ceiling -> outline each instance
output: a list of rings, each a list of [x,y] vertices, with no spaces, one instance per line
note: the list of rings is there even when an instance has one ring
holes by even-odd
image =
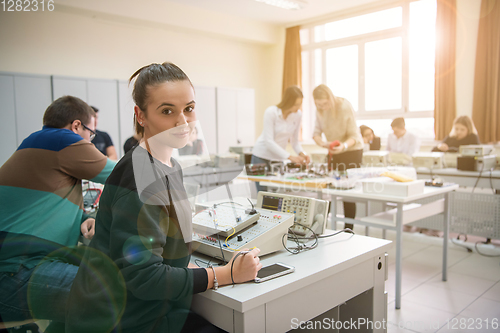
[[[308,0],[308,4],[304,9],[298,10],[288,10],[279,8],[251,0],[165,0],[163,1],[174,2],[189,6],[193,6],[237,16],[279,25],[285,25],[297,23],[346,9],[380,1],[381,0]]]

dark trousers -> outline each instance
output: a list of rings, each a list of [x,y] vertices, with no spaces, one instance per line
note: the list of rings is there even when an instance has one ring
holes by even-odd
[[[358,168],[361,166],[363,150],[354,150],[352,151],[348,151],[338,154],[329,156],[328,163],[329,170],[338,170],[339,172],[343,172],[348,169],[354,168]],[[343,201],[344,214],[345,218],[355,218],[356,214],[356,204],[352,202],[344,202]],[[353,224],[345,223],[345,228],[353,229]]]

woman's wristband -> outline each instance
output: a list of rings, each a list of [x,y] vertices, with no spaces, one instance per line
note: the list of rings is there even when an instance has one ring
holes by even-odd
[[[214,275],[213,288],[215,290],[217,290],[219,286],[214,267],[210,264],[208,267],[212,269]]]

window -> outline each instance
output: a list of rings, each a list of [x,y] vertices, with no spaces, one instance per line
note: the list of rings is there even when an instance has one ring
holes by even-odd
[[[361,12],[357,15],[341,16],[332,19],[303,26],[301,33],[304,95],[309,97],[304,99],[303,134],[304,139],[311,138],[315,120],[315,106],[311,95],[315,86],[324,83],[330,87],[335,95],[348,99],[355,110],[358,125],[364,124],[373,128],[377,136],[386,139],[391,130],[390,123],[395,117],[405,117],[407,129],[424,139],[433,140],[434,136],[434,68],[436,0],[403,0],[399,5],[386,5],[370,12]]]

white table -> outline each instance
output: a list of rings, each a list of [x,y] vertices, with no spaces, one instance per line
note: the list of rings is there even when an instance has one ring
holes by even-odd
[[[360,187],[349,190],[340,190],[326,189],[322,192],[331,196],[331,205],[330,228],[336,230],[336,222],[340,221],[368,226],[377,227],[396,231],[396,309],[400,309],[401,305],[402,250],[402,235],[403,225],[409,223],[419,220],[423,218],[443,213],[444,217],[443,254],[442,281],[447,281],[447,255],[448,247],[450,207],[449,198],[449,193],[457,189],[459,185],[453,185],[444,187],[425,187],[423,193],[409,197],[403,197],[378,194],[379,193],[364,193]],[[368,205],[370,201],[376,201],[386,203],[396,203],[396,209],[357,219],[341,217],[337,217],[337,202],[338,198],[351,202],[364,202]],[[416,204],[410,204],[417,200],[436,196],[444,193],[445,197],[424,205]]]
[[[318,248],[293,255],[283,250],[261,258],[263,264],[282,262],[295,267],[295,272],[281,277],[258,284],[252,282],[231,286],[225,286],[216,291],[210,290],[194,296],[192,309],[217,326],[229,332],[285,332],[291,330],[294,317],[298,322],[310,320],[330,310],[329,314],[342,313],[349,314],[338,307],[347,301],[354,299],[358,317],[364,307],[370,314],[372,321],[382,323],[387,320],[387,296],[385,292],[385,283],[387,272],[385,253],[392,247],[391,242],[386,240],[342,233],[333,237],[321,239]],[[367,292],[373,302],[356,302],[356,296]],[[385,332],[383,325],[373,332]],[[358,319],[354,312],[351,318]]]

